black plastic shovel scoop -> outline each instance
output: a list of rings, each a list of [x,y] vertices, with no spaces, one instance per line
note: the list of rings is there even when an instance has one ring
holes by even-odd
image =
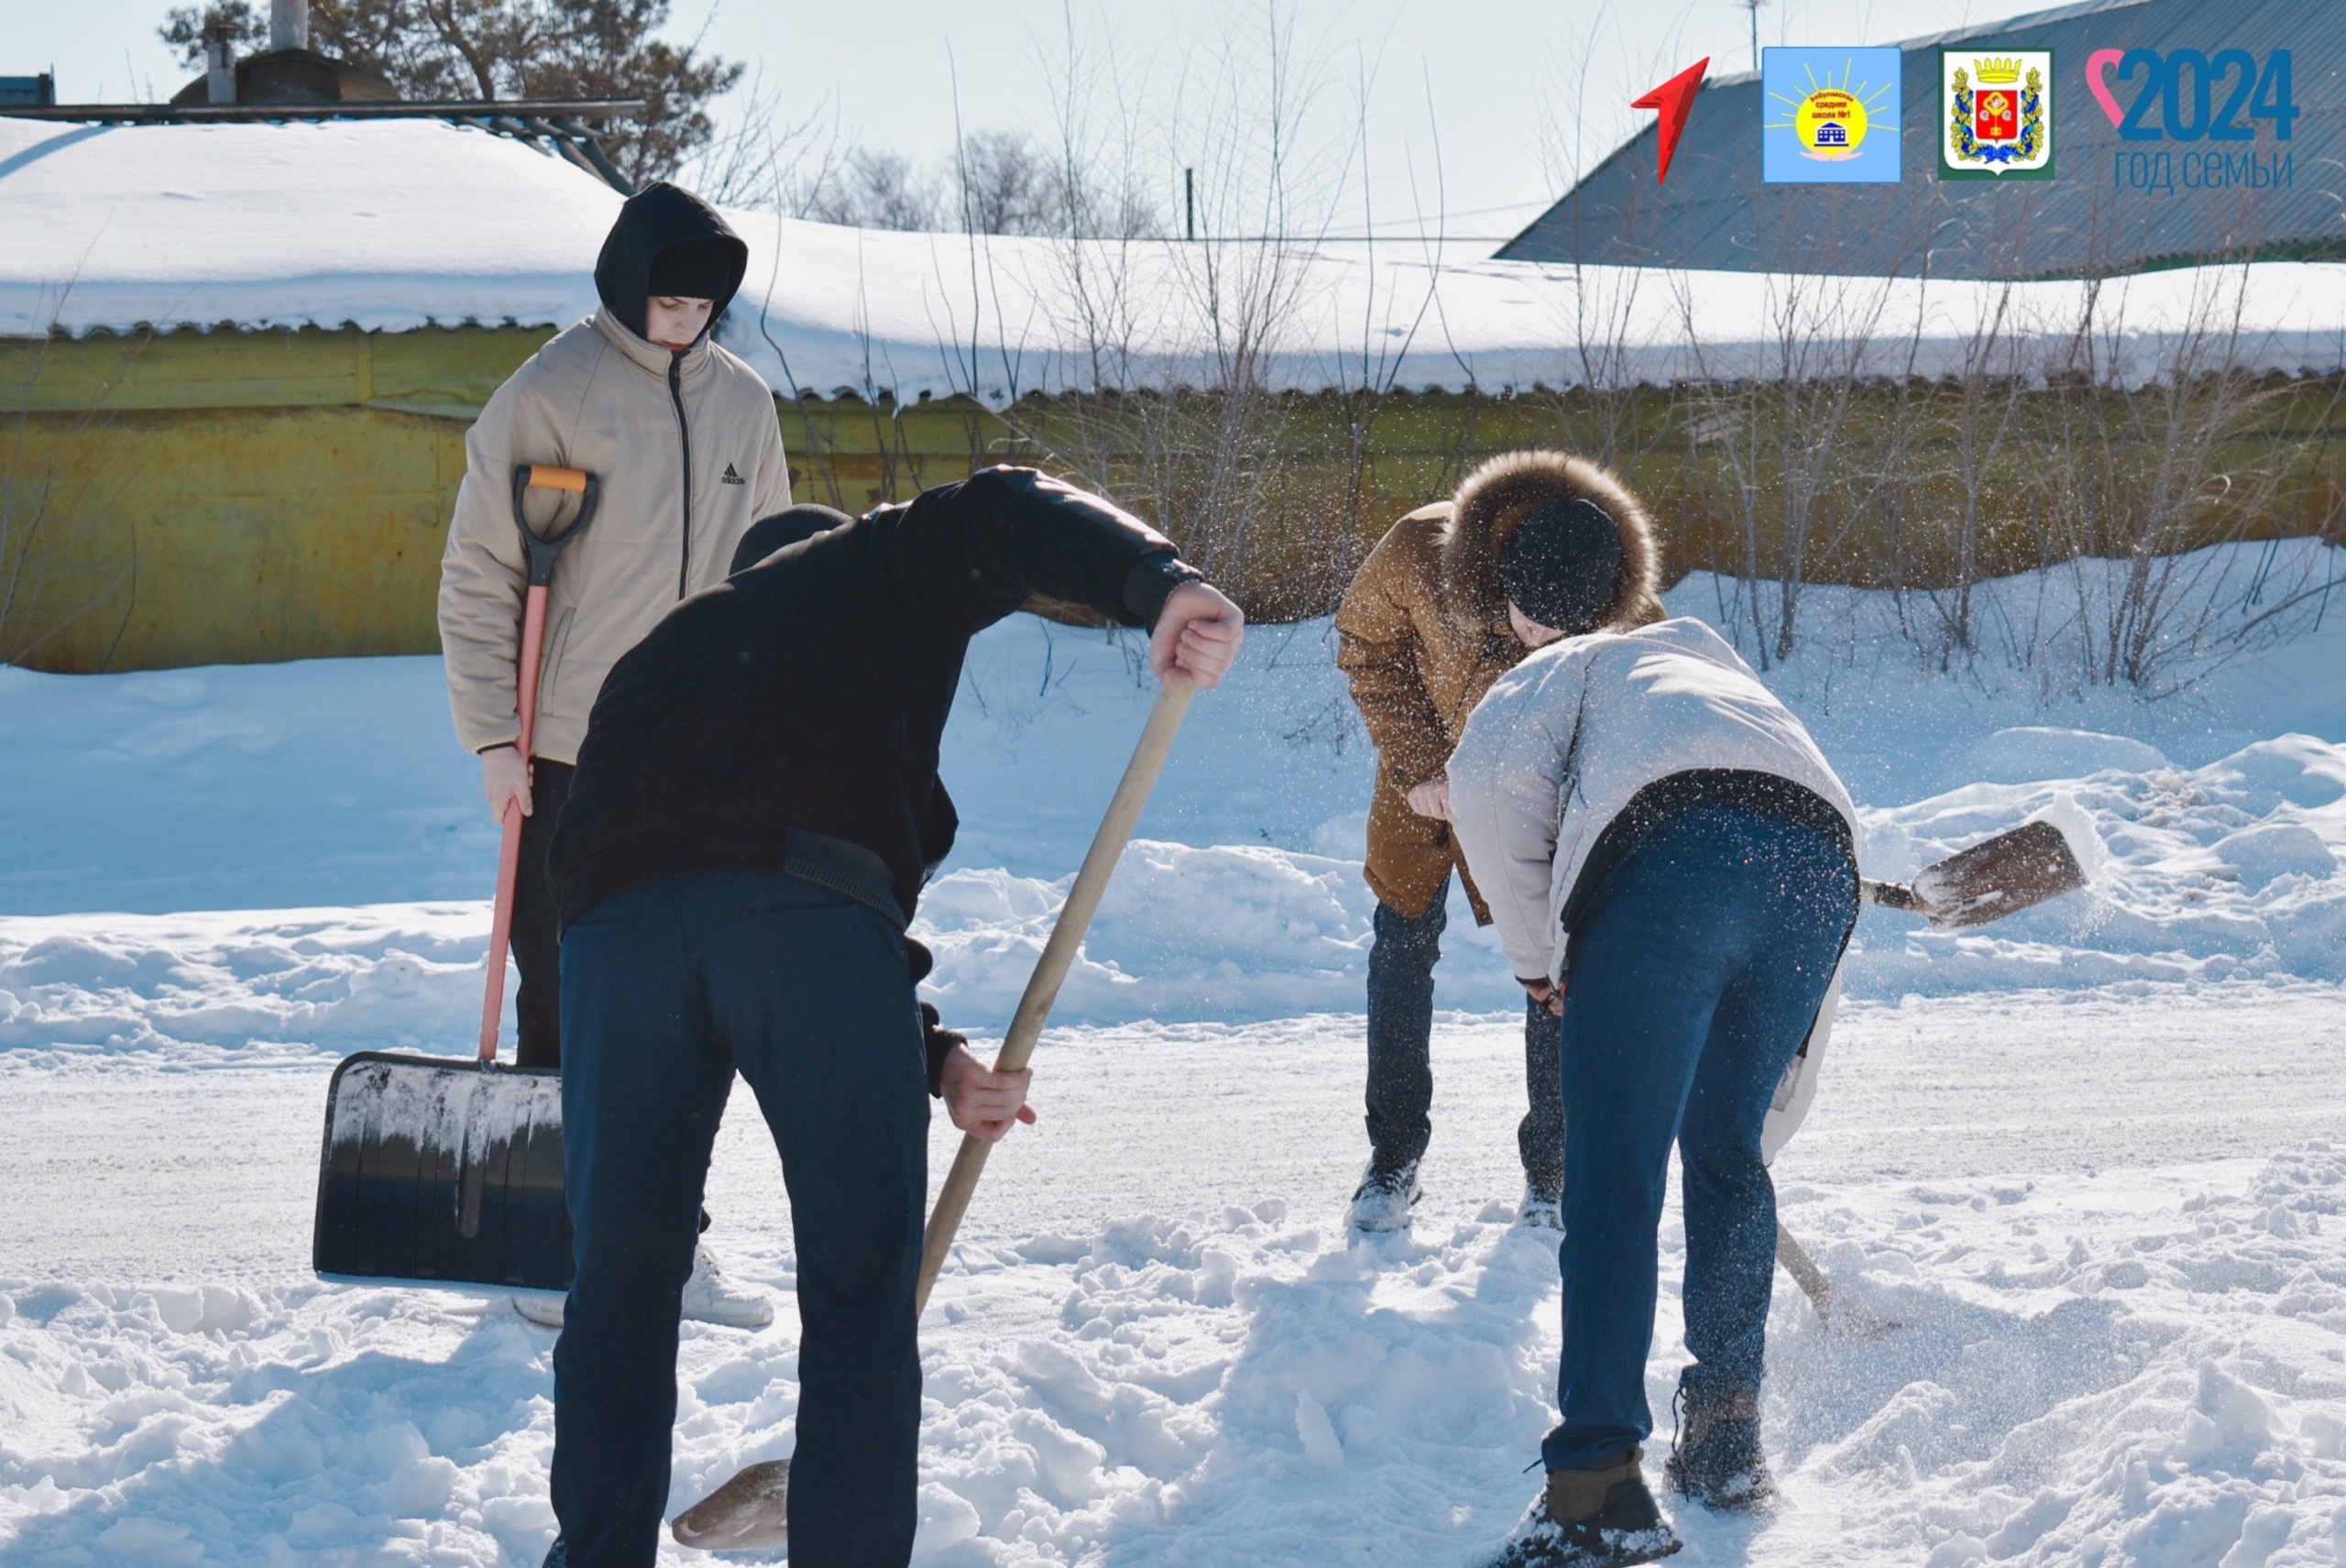
[[[521,843],[521,815],[509,808],[503,828],[477,1060],[377,1053],[346,1058],[330,1080],[313,1237],[312,1267],[323,1278],[566,1290],[572,1276],[572,1235],[565,1202],[559,1072],[500,1065],[496,1057]],[[531,754],[548,589],[558,552],[590,521],[597,497],[597,477],[576,469],[523,465],[513,471],[513,503],[530,568],[517,684],[521,756]],[[521,503],[532,487],[577,495],[577,515],[559,532],[542,537],[529,528]]]

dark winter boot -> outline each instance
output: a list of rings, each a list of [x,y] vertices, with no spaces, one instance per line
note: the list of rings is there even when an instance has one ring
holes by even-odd
[[[1747,1510],[1768,1502],[1776,1494],[1760,1443],[1757,1389],[1708,1391],[1683,1376],[1674,1405],[1677,1410],[1677,1432],[1664,1470],[1669,1483],[1677,1492],[1716,1510]]]
[[[1354,1233],[1374,1234],[1398,1231],[1409,1227],[1414,1205],[1422,1193],[1418,1179],[1420,1162],[1414,1158],[1394,1166],[1374,1157],[1365,1171],[1349,1207],[1347,1223]]]
[[[1516,1219],[1516,1227],[1561,1233],[1562,1229],[1562,1203],[1563,1179],[1561,1168],[1527,1168],[1525,1190]]]
[[[1515,1534],[1484,1568],[1620,1568],[1657,1561],[1679,1552],[1682,1542],[1663,1519],[1642,1476],[1639,1450],[1633,1447],[1613,1464],[1588,1469],[1550,1472],[1545,1491],[1534,1502]]]

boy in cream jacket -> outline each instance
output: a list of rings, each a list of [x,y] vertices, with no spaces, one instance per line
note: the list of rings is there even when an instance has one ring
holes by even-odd
[[[525,817],[510,945],[521,980],[515,1001],[521,1066],[561,1066],[558,946],[546,857],[594,701],[610,667],[684,598],[725,581],[738,543],[754,521],[790,506],[789,478],[772,391],[751,367],[711,340],[714,326],[742,281],[748,248],[711,206],[662,181],[625,202],[595,268],[600,308],[551,340],[497,390],[466,437],[467,462],[444,557],[438,614],[452,707],[460,741],[480,756],[484,792],[497,821],[517,809]],[[551,585],[532,758],[517,755],[516,668],[528,569],[512,511],[511,471],[521,463],[581,467],[599,477],[598,513],[564,552]],[[772,1321],[764,1297],[729,1288],[703,1247],[685,1299],[685,1316],[751,1328]],[[534,1321],[559,1325],[561,1302],[526,1296],[515,1304]]]

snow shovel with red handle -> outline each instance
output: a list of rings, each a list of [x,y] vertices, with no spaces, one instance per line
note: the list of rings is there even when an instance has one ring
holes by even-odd
[[[996,1071],[1015,1071],[1026,1064],[1180,727],[1194,689],[1185,685],[1162,688],[1018,1005],[993,1065]],[[789,1460],[772,1460],[751,1464],[674,1519],[671,1532],[680,1544],[714,1552],[777,1551],[785,1545]],[[966,1135],[927,1222],[915,1291],[915,1316],[924,1310],[993,1145]]]
[[[477,1060],[366,1052],[345,1058],[330,1080],[313,1236],[312,1269],[328,1280],[392,1280],[435,1286],[470,1285],[566,1291],[572,1276],[572,1236],[565,1200],[558,1069],[500,1066],[497,1054],[523,814],[510,806],[504,819]],[[593,516],[598,493],[597,477],[575,468],[522,464],[511,477],[514,512],[529,569],[517,678],[520,755],[531,756],[548,591],[556,557]],[[578,511],[567,525],[543,537],[528,526],[522,501],[532,488],[576,495]]]

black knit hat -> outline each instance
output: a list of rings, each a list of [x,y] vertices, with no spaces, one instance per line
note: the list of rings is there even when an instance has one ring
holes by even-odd
[[[714,301],[730,296],[740,277],[740,242],[729,236],[709,235],[671,243],[657,254],[648,272],[646,293],[649,298],[672,297]]]
[[[1591,500],[1575,498],[1551,501],[1538,509],[1515,530],[1503,547],[1497,571],[1507,598],[1529,620],[1570,636],[1595,630],[1614,597],[1615,580],[1623,555],[1618,529],[1613,518]]]

